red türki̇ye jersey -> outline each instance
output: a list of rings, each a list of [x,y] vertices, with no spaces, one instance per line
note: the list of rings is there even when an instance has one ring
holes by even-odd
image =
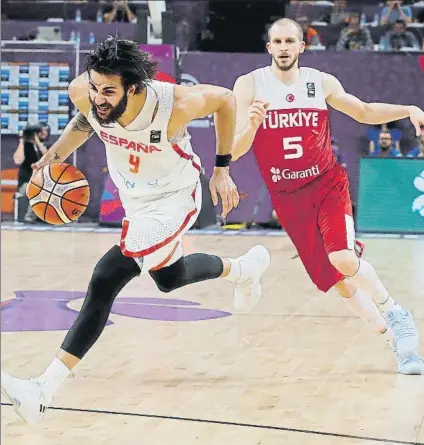
[[[265,183],[270,191],[283,192],[291,192],[296,190],[316,179],[335,165],[336,159],[332,152],[330,131],[329,116],[322,85],[322,73],[315,69],[302,67],[299,80],[295,84],[288,86],[282,83],[272,72],[269,66],[253,71],[255,86],[255,99],[270,102],[265,120],[258,130],[253,143],[254,153]]]

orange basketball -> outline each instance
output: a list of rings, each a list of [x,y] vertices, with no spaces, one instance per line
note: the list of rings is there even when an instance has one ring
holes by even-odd
[[[77,220],[85,211],[89,201],[90,195],[90,191],[88,183],[83,173],[72,165],[64,163],[59,163],[46,166],[37,171],[33,176],[27,188],[27,195],[30,204],[35,214],[41,219],[50,224],[59,225],[70,223]]]

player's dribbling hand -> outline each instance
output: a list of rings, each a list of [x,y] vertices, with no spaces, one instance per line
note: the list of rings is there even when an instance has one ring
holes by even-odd
[[[269,102],[266,102],[258,100],[254,100],[248,111],[248,116],[250,125],[256,129],[260,126],[265,118],[266,114],[266,111],[269,105]]]
[[[218,193],[221,198],[222,204],[222,211],[221,215],[225,218],[232,209],[238,207],[239,201],[239,194],[237,188],[230,175],[228,167],[215,167],[214,171],[209,183],[209,188],[214,206],[218,206]]]
[[[411,106],[410,109],[410,119],[416,130],[416,136],[419,137],[424,130],[424,111],[421,109],[415,106]]]
[[[33,169],[33,173],[34,175],[37,171],[45,166],[52,164],[55,160],[57,163],[59,159],[58,155],[53,153],[53,152],[48,151],[47,153],[40,158],[37,162],[32,164],[31,167]]]

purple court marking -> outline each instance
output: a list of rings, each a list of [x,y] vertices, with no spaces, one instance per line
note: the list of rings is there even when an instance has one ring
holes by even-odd
[[[1,332],[40,331],[48,331],[67,330],[71,327],[79,312],[67,306],[68,302],[74,300],[85,297],[85,293],[81,292],[53,291],[15,291],[16,298],[9,300],[7,305],[1,308]],[[113,324],[109,319],[107,325]]]
[[[1,332],[41,331],[69,330],[80,311],[68,308],[68,303],[73,300],[84,298],[85,292],[67,291],[15,291],[16,298],[2,302],[1,307]],[[142,319],[162,321],[195,321],[210,320],[230,316],[231,313],[217,310],[200,308],[200,303],[183,300],[161,298],[124,297],[116,299],[111,311],[113,314]],[[112,321],[108,320],[107,325],[113,325]]]
[[[167,321],[198,321],[207,320],[225,317],[231,315],[230,313],[214,310],[195,308],[180,307],[163,305],[162,306],[158,305],[160,299],[156,299],[159,301],[154,305],[136,304],[127,303],[127,304],[117,301],[112,309],[112,313],[119,315],[123,315],[150,320]]]
[[[167,305],[190,306],[200,306],[200,303],[183,300],[160,298],[136,297],[138,298],[126,297],[120,297],[114,302],[119,304],[123,303],[142,304],[163,305],[161,306]]]

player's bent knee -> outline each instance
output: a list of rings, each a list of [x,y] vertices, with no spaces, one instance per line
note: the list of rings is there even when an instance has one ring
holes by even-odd
[[[343,250],[341,251],[331,252],[329,255],[329,259],[332,265],[341,273],[347,276],[352,276],[357,272],[359,265],[359,261],[354,251],[348,250]]]
[[[345,279],[340,281],[334,285],[334,289],[339,293],[341,297],[346,298],[351,298],[357,290],[357,286],[352,283],[349,279]]]
[[[99,260],[94,269],[90,282],[88,296],[93,296],[104,299],[113,298],[116,296],[116,292],[122,288],[129,281],[136,276],[140,274],[140,270],[134,259],[124,256],[119,247],[118,246],[114,246]]]

